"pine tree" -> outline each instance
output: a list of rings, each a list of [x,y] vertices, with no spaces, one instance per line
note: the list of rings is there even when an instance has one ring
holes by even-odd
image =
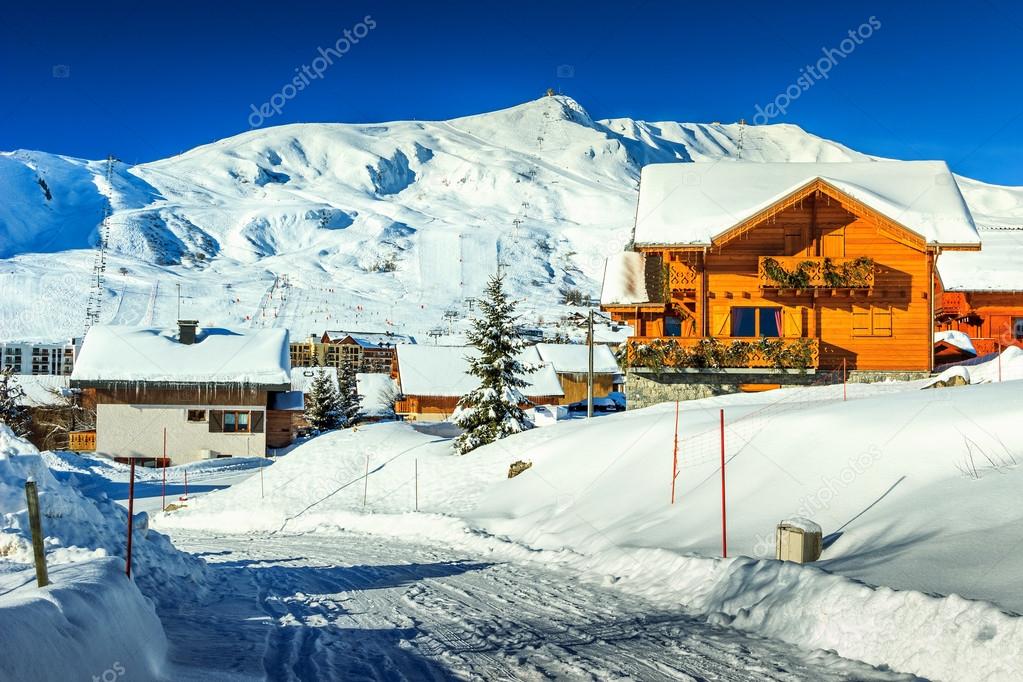
[[[460,399],[453,420],[464,432],[455,440],[455,447],[463,454],[481,446],[531,427],[520,405],[528,401],[520,390],[528,385],[523,376],[538,369],[524,366],[516,357],[526,345],[515,327],[514,304],[503,291],[503,277],[498,275],[490,278],[485,297],[479,301],[480,316],[473,320],[467,339],[479,352],[478,357],[469,357],[469,373],[479,378],[481,385]]]
[[[339,377],[339,407],[341,416],[342,426],[346,428],[356,425],[361,412],[361,404],[363,396],[359,395],[358,391],[356,365],[354,361],[344,361]]]
[[[310,385],[306,402],[305,417],[311,426],[318,431],[326,431],[339,428],[342,424],[341,406],[336,386],[329,373],[333,371],[319,366]]]
[[[0,423],[7,424],[16,435],[23,436],[30,432],[30,418],[27,408],[20,403],[25,394],[14,373],[14,369],[9,367],[0,368]]]

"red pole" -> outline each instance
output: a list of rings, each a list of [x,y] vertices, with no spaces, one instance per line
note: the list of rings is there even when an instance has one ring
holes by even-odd
[[[676,480],[678,473],[678,434],[679,412],[679,401],[676,401],[675,418],[674,444],[673,449],[673,473],[671,487],[671,504],[675,503]]]
[[[843,400],[846,401],[847,399],[847,360],[843,357]]]
[[[131,574],[132,554],[133,526],[134,491],[135,471],[135,459],[133,456],[130,460],[129,498],[128,505],[127,534],[126,563],[126,575],[130,578]]]
[[[184,471],[184,495],[183,499],[187,501],[188,495],[187,469],[185,470]]]
[[[720,409],[720,429],[721,451],[721,510],[722,532],[722,554],[723,558],[727,558],[727,535],[726,512],[726,497],[725,474],[725,432],[724,427],[725,423],[724,416],[724,410]]]
[[[167,458],[167,450],[166,446],[167,438],[166,426],[163,431],[163,446],[162,479],[162,498],[161,511],[166,510],[166,503],[165,499],[166,495],[166,480]]]

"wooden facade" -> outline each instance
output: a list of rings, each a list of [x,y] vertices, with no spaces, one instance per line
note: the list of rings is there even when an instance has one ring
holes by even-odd
[[[587,399],[588,391],[587,373],[559,373],[558,376],[565,396],[558,402],[563,405],[567,405]],[[606,396],[614,390],[614,375],[605,373],[600,374],[594,373],[594,396],[599,397]]]
[[[395,403],[395,413],[400,416],[411,421],[444,421],[450,418],[456,409],[460,396],[450,396],[405,395]],[[527,396],[534,405],[554,405],[563,404],[561,396]],[[530,404],[523,404],[523,408],[529,408]]]
[[[936,324],[939,331],[951,330],[962,331],[970,337],[979,357],[990,354],[1012,345],[1023,347],[1023,292],[1003,291],[944,291],[938,278],[935,284],[937,293]]]
[[[716,237],[710,247],[681,245],[637,246],[646,259],[646,286],[651,301],[638,305],[604,305],[614,318],[635,328],[632,344],[671,339],[683,345],[711,338],[727,344],[733,341],[800,341],[812,356],[811,368],[827,370],[842,369],[884,371],[928,371],[932,369],[934,251],[923,238],[819,179]],[[798,273],[799,278],[771,278],[771,273]]]

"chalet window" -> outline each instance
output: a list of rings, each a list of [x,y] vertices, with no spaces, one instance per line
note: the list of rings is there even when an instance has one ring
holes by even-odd
[[[665,317],[665,336],[672,337],[680,337],[682,334],[682,321],[680,317],[673,316]]]
[[[1023,317],[1013,318],[1013,336],[1015,340],[1023,340]]]
[[[780,337],[782,333],[782,309],[778,307],[732,307],[731,312],[731,337]]]
[[[207,415],[206,410],[190,409],[187,412],[187,422],[207,422]]]
[[[891,308],[872,306],[868,308],[853,308],[853,327],[852,332],[853,336],[864,336],[887,337],[892,336],[892,312]]]
[[[209,410],[209,431],[227,433],[263,433],[265,414],[261,411],[233,410]]]

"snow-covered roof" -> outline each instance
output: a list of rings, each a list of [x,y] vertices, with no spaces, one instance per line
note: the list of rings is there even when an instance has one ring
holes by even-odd
[[[764,163],[740,162],[652,164],[643,167],[634,239],[638,245],[681,244],[708,245],[718,236],[817,179],[822,180],[924,238],[927,243],[947,245],[977,245],[980,241],[972,216],[947,165],[941,161],[879,161],[873,162],[817,163]]]
[[[535,348],[543,362],[551,364],[557,373],[586,373],[588,369],[588,346],[584,344],[557,344],[542,343],[536,344]],[[607,346],[601,345],[594,345],[594,373],[611,374],[621,372],[613,354]]]
[[[53,394],[67,395],[69,391],[69,377],[64,375],[14,375],[14,380],[21,386],[25,395],[17,402],[26,406],[38,406],[51,404],[59,399]]]
[[[415,339],[410,336],[385,332],[368,332],[328,330],[324,334],[330,342],[338,342],[350,337],[359,345],[365,348],[372,348],[391,347],[397,344],[416,344]]]
[[[939,343],[944,342],[961,350],[977,356],[977,352],[970,337],[962,331],[952,330],[947,331],[942,331],[934,333],[934,343]]]
[[[396,391],[395,381],[386,373],[357,373],[357,380],[358,393],[362,396],[361,406],[363,414],[369,416],[385,416],[393,414],[393,407],[389,400]]]
[[[267,329],[238,331],[221,328],[203,328],[198,330],[194,344],[183,344],[178,341],[177,331],[124,326],[98,325],[91,328],[86,336],[71,377],[72,385],[85,385],[110,382],[137,382],[202,384],[223,383],[274,386],[290,385],[289,337],[286,329]]]
[[[1023,226],[994,226],[978,225],[983,249],[979,252],[964,252],[950,251],[941,253],[937,259],[937,268],[945,289],[952,291],[1023,291]]]
[[[645,266],[645,255],[638,252],[627,251],[612,255],[606,260],[604,277],[600,301],[602,305],[627,304],[638,304],[650,302],[650,297],[646,287]]]
[[[476,388],[480,383],[475,376],[468,374],[468,356],[478,357],[479,351],[473,346],[450,346],[406,345],[397,345],[399,380],[402,394],[447,397],[459,397]],[[540,366],[538,370],[523,377],[529,384],[521,391],[527,396],[562,396],[563,390],[553,365],[543,363],[535,347],[531,346],[524,348],[519,357],[520,362],[527,366]]]

